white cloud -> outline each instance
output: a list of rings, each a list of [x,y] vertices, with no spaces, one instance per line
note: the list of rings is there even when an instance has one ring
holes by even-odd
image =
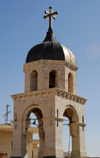
[[[100,45],[98,44],[90,44],[87,48],[86,52],[87,52],[88,57],[92,59],[96,59],[100,57]]]

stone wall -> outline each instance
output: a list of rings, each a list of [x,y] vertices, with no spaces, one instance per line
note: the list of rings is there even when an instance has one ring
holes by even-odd
[[[4,124],[0,124],[0,152],[2,156],[3,154],[2,158],[6,157],[9,158],[11,155],[12,141],[13,127],[12,125]],[[32,136],[33,134],[34,132],[34,134],[38,133],[38,129],[36,128],[34,128],[30,127],[28,131],[26,144],[27,152],[27,156],[28,156],[32,157],[32,153],[33,151],[33,158],[37,158],[37,146],[39,142],[38,140],[33,140]],[[18,136],[15,138],[19,139]]]

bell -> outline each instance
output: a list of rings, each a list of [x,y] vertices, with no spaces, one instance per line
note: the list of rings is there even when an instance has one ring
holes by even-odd
[[[35,122],[31,123],[35,125],[36,124],[36,120],[33,121]]]

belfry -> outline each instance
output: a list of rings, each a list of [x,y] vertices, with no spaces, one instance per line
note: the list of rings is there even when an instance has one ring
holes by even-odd
[[[77,81],[76,74],[78,69],[75,57],[73,53],[65,46],[57,41],[54,35],[52,27],[52,18],[55,19],[55,15],[59,12],[53,12],[51,7],[49,7],[49,12],[45,10],[46,16],[45,14],[44,19],[49,18],[49,26],[48,31],[45,38],[43,42],[31,48],[26,58],[26,62],[23,67],[23,70],[25,74],[25,92],[23,93],[12,95],[12,99],[14,100],[14,110],[13,133],[13,137],[11,157],[16,158],[24,158],[26,152],[26,139],[30,122],[30,114],[33,113],[36,115],[38,121],[39,139],[39,147],[38,158],[62,158],[64,157],[63,153],[62,142],[63,120],[64,122],[63,116],[68,117],[69,121],[70,136],[72,137],[72,147],[71,158],[87,157],[85,146],[85,119],[84,106],[86,99],[77,95]]]

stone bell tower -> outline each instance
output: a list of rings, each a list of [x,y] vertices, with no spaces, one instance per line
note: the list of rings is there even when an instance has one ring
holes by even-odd
[[[53,32],[52,25],[52,17],[54,20],[57,13],[52,11],[52,7],[50,7],[49,12],[45,10],[46,16],[43,18],[49,18],[49,26],[48,31],[45,38],[43,42],[31,48],[27,55],[26,62],[24,65],[23,70],[25,74],[25,92],[20,94],[12,95],[12,99],[14,100],[14,111],[13,132],[12,155],[13,158],[17,157],[24,158],[26,151],[26,138],[30,121],[30,114],[33,113],[36,115],[38,121],[39,137],[39,145],[40,143],[38,157],[41,158],[63,158],[62,138],[63,122],[64,121],[63,116],[66,116],[69,120],[70,135],[72,136],[72,147],[71,158],[78,158],[87,156],[85,146],[85,122],[84,105],[87,99],[77,96],[77,80],[76,76],[77,70],[76,60],[74,54],[65,46],[59,43],[56,39]]]

